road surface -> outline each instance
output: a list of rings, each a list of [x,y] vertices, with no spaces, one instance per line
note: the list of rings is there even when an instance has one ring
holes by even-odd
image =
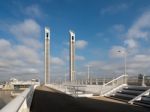
[[[34,94],[31,106],[31,112],[149,112],[149,110],[144,108],[127,104],[123,103],[113,100],[111,100],[107,98],[102,97],[92,98],[75,98],[62,93],[50,88],[44,87],[46,86],[39,86],[41,87],[37,87]]]

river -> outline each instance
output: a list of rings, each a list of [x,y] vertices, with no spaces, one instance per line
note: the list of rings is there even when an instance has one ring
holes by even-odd
[[[4,107],[7,103],[11,101],[14,97],[11,96],[11,91],[7,90],[0,90],[0,109]]]

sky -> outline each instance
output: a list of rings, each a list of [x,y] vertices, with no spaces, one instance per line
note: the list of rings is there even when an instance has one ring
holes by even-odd
[[[76,64],[75,71],[77,79],[87,79],[87,66],[90,65],[90,77],[92,78],[120,75],[124,73],[124,60],[126,56],[127,70],[128,75],[137,75],[141,73],[146,75],[150,75],[150,43],[150,0],[77,0],[1,0],[0,3],[0,80],[7,80],[12,77],[25,80],[33,78],[37,78],[44,79],[44,30],[45,26],[49,27],[51,32],[50,52],[51,58],[50,65],[51,63],[50,74],[51,80],[64,80],[66,75],[68,79],[69,63],[69,30],[73,30],[76,35]]]

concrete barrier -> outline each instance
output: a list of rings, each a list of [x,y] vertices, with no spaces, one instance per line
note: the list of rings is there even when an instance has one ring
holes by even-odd
[[[30,110],[30,108],[31,104],[34,91],[36,86],[30,86],[32,87],[28,88],[22,93],[10,102],[4,107],[0,110],[0,112],[29,112]]]

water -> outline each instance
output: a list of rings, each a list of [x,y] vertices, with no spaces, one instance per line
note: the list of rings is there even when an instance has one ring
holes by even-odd
[[[11,91],[7,90],[3,91],[5,90],[0,90],[0,109],[4,107],[7,103],[11,101],[14,97],[11,96]]]

